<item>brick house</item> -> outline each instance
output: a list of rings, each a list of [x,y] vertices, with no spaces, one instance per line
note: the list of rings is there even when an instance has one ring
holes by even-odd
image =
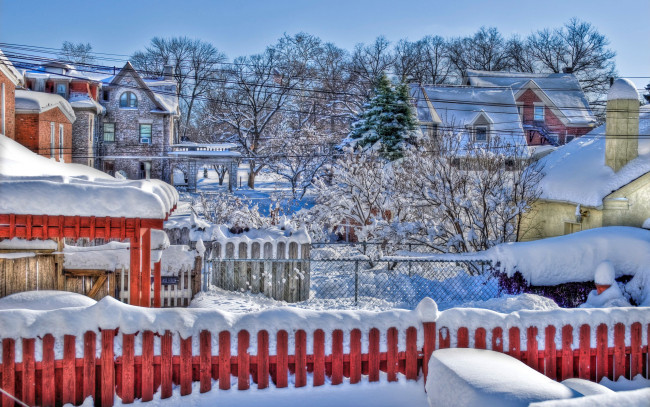
[[[467,70],[462,84],[478,88],[486,88],[499,89],[508,88],[512,90],[519,115],[526,137],[529,146],[542,146],[546,145],[557,146],[562,145],[593,130],[596,124],[596,120],[578,80],[572,73],[561,73],[541,74],[510,72],[498,72],[471,70]]]
[[[170,179],[171,166],[167,155],[177,136],[176,125],[179,115],[178,99],[176,93],[176,82],[169,77],[162,79],[143,79],[128,61],[125,66],[113,77],[104,80],[102,88],[100,102],[107,112],[100,118],[101,134],[99,141],[99,155],[101,159],[100,169],[111,174],[120,172],[130,179],[159,178],[166,181]]]
[[[15,90],[15,140],[39,155],[68,163],[72,162],[72,126],[76,118],[73,110],[69,103],[61,96],[54,94],[25,90]]]
[[[15,93],[16,87],[20,87],[24,84],[22,76],[0,50],[0,134],[5,135],[11,139],[15,139]]]

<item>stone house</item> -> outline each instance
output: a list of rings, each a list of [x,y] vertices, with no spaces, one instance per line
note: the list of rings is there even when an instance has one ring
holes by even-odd
[[[15,140],[39,155],[68,163],[72,161],[72,127],[76,117],[70,104],[62,97],[55,94],[25,90],[15,90]]]
[[[552,152],[540,161],[543,166],[544,176],[540,184],[540,197],[523,219],[520,240],[533,240],[567,234],[582,230],[606,226],[650,227],[650,117],[650,106],[640,107],[639,96],[633,83],[624,79],[617,79],[608,92],[606,123],[580,138],[576,139]]]
[[[168,156],[171,145],[175,143],[177,135],[176,125],[179,115],[178,99],[176,93],[176,82],[169,77],[165,79],[144,80],[129,62],[113,77],[104,79],[102,88],[100,101],[106,112],[100,119],[100,135],[98,146],[100,161],[99,168],[110,174],[120,173],[130,179],[159,178],[167,181],[170,179],[171,167]]]
[[[12,63],[8,60],[0,49],[0,134],[15,139],[15,91],[17,87],[22,87],[23,83],[23,77],[15,68]]]

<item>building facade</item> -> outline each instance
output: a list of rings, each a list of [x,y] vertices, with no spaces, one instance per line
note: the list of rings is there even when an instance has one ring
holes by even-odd
[[[0,50],[0,134],[4,135],[12,139],[15,139],[15,94],[16,86],[20,88],[23,84],[22,76]]]

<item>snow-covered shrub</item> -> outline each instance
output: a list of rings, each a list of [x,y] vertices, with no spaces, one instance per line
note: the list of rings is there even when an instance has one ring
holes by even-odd
[[[221,225],[226,225],[233,231],[237,230],[242,231],[247,229],[260,228],[270,225],[270,219],[261,215],[257,205],[252,205],[240,197],[229,193],[221,193],[206,195],[202,193],[199,197],[198,202],[194,202],[192,206],[193,211],[201,215],[210,223]]]

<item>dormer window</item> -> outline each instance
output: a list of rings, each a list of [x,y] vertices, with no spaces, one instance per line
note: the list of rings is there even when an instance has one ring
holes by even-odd
[[[138,104],[137,98],[134,93],[130,92],[126,92],[121,95],[120,100],[120,107],[123,108],[137,108]]]
[[[541,106],[535,106],[534,109],[534,121],[544,122],[544,107],[543,105]]]
[[[66,98],[66,85],[62,83],[60,83],[56,85],[56,93],[64,98]]]
[[[475,127],[474,128],[474,138],[475,142],[480,142],[484,143],[488,141],[488,127],[486,126],[477,126]]]

